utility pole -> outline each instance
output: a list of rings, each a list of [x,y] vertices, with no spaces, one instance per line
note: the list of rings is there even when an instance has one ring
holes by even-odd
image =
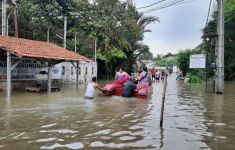
[[[17,12],[17,5],[15,5],[13,9],[14,9],[14,16],[15,30],[15,37],[19,38],[17,37],[19,37],[18,26]]]
[[[76,31],[74,37],[75,35],[75,46],[74,44],[75,48],[75,53],[77,53],[77,33]]]
[[[2,35],[6,35],[6,28],[7,20],[6,22],[7,17],[6,19],[6,14],[7,0],[2,0]]]
[[[218,36],[217,40],[216,57],[216,68],[217,66],[215,81],[215,92],[218,94],[224,93],[224,0],[217,0],[218,8],[218,15],[217,32]]]
[[[97,57],[97,52],[96,54],[97,50],[97,37],[95,40],[95,60],[96,70],[96,74],[95,74],[97,77],[98,70]]]
[[[9,33],[9,19],[10,17],[13,12],[12,10],[8,15],[7,17],[6,28],[7,29],[6,34],[8,37]]]
[[[50,25],[47,30],[47,41],[49,44],[50,38],[50,29],[52,25]]]
[[[7,80],[6,95],[8,99],[11,95],[11,56],[10,52],[7,52]],[[6,15],[7,0],[3,0],[2,3],[2,35],[5,36],[6,36],[7,32],[7,13]]]
[[[97,61],[97,53],[96,55],[97,47],[97,37],[95,40],[95,64]]]
[[[66,44],[67,36],[67,17],[68,16],[64,15],[64,39],[63,48],[67,49],[66,48]]]

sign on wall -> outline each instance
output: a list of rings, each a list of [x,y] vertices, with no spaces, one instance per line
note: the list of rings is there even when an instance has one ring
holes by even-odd
[[[196,69],[197,67],[197,69],[201,68],[205,68],[206,64],[206,55],[204,54],[193,54],[195,55],[190,55],[190,64],[189,68],[193,68]]]
[[[62,64],[60,63],[61,64],[54,65],[51,71],[51,78],[54,79],[62,79]]]
[[[39,72],[43,71],[47,72],[48,70],[47,66],[38,61],[29,59],[23,59],[12,71],[12,80],[36,80],[36,74],[40,73]],[[0,80],[6,80],[7,76],[7,65],[6,61],[0,59]],[[53,79],[61,79],[61,64],[58,64],[53,67],[51,72],[52,78]],[[12,58],[12,65],[20,59]]]

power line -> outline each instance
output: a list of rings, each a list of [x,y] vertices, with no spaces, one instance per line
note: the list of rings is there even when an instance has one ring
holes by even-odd
[[[196,0],[190,0],[183,2],[173,5],[175,6],[184,4],[189,3],[194,1]]]
[[[143,13],[147,13],[152,12],[154,11],[168,7],[172,6],[173,5],[177,4],[184,1],[185,0],[175,0],[171,1],[162,5],[148,10]]]
[[[135,9],[142,9],[150,7],[162,2],[167,1],[165,0],[161,0],[156,2],[155,2],[149,5],[143,6]]]
[[[162,5],[148,10],[142,13],[149,13],[162,9],[173,6],[185,4],[196,0],[188,0],[190,1],[182,0],[174,0],[176,1],[172,1]]]
[[[206,25],[207,27],[208,24],[210,12],[212,1],[213,0],[210,0],[208,12],[207,16]]]

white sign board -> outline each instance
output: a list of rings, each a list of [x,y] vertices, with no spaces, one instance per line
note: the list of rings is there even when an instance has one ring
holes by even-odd
[[[62,79],[62,64],[61,63],[56,65],[55,64],[52,68],[51,73],[51,78],[54,79]]]
[[[42,71],[43,71],[47,72],[48,70],[47,66],[42,64],[38,61],[27,59],[22,59],[22,60],[17,66],[17,67],[12,70],[12,80],[36,80],[36,74],[37,74]],[[60,64],[56,64],[58,65],[53,66],[51,73],[51,78],[54,79],[61,79],[62,77],[62,65]],[[7,70],[6,65],[7,65],[5,60],[1,59],[0,60],[0,80],[6,80],[7,77],[6,72]],[[17,63],[17,59],[12,58],[12,61],[13,65],[16,61]]]
[[[206,55],[204,54],[193,54],[195,55],[190,55],[190,64],[189,68],[196,68],[194,69],[199,68],[205,68],[206,64]]]
[[[34,80],[36,79],[35,74],[39,73],[41,71],[47,71],[47,69],[45,65],[43,65],[39,62],[34,60],[24,59],[17,65],[17,67],[12,70],[12,80]],[[0,80],[6,80],[7,74],[6,76],[7,69],[6,65],[7,67],[6,61],[2,60],[0,60]],[[16,63],[19,59],[12,58],[12,64]]]

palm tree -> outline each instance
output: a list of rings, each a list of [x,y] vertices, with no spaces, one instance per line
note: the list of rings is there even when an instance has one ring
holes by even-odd
[[[144,54],[145,53],[149,53],[149,47],[142,42],[143,40],[144,33],[149,32],[151,32],[151,30],[146,28],[148,25],[157,21],[158,22],[160,22],[158,17],[150,16],[144,16],[144,14],[142,13],[138,13],[136,14],[137,22],[135,22],[134,26],[137,26],[140,30],[140,35],[142,35],[138,37],[138,36],[133,40],[135,41],[131,46],[131,47],[133,50],[128,53],[127,54],[126,67],[128,72],[132,72],[133,70],[133,64],[135,64],[138,57]]]

